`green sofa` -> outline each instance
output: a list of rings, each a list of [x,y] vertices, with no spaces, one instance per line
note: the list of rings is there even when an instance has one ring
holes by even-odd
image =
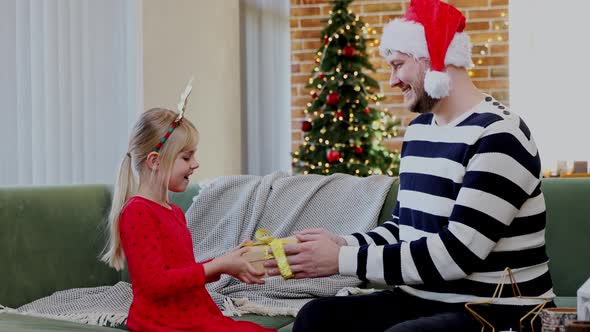
[[[0,275],[0,304],[14,308],[59,290],[77,287],[90,287],[114,284],[119,281],[129,279],[125,273],[119,273],[98,261],[97,257],[104,243],[104,220],[107,214],[111,196],[110,187],[106,185],[86,185],[82,186],[39,187],[16,187],[0,188],[0,261],[2,268]],[[590,178],[571,179],[543,179],[543,188],[546,197],[548,221],[547,230],[547,245],[558,306],[575,307],[576,290],[590,275],[590,266],[584,258],[590,251]],[[0,331],[115,331],[111,329],[54,320],[2,313],[0,317]],[[239,318],[254,321],[264,326],[277,328],[281,331],[290,331],[293,318],[284,316],[272,317],[246,315]],[[198,192],[198,186],[192,185],[186,193],[171,195],[171,200],[185,210],[189,207],[193,196]],[[379,217],[381,222],[386,219],[393,207],[397,194],[397,180],[392,186]]]

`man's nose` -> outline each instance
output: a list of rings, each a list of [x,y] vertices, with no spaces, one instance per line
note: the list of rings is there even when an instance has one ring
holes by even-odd
[[[395,72],[392,71],[389,82],[391,88],[398,86],[401,82],[397,76]]]

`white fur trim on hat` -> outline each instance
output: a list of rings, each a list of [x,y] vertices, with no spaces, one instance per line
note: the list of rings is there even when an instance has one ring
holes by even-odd
[[[402,19],[396,19],[389,22],[384,28],[380,43],[380,53],[384,58],[389,58],[395,50],[397,51],[411,55],[417,58],[426,58],[430,59],[425,35],[424,28],[420,23],[409,21]],[[456,33],[447,50],[445,58],[445,65],[453,65],[459,67],[468,68],[472,67],[471,51],[472,47],[469,36],[466,32]]]
[[[449,95],[450,81],[449,73],[436,71],[428,70],[425,75],[424,84],[424,89],[429,96],[436,99],[440,99]]]

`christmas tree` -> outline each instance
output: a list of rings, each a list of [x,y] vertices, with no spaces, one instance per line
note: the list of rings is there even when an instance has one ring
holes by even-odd
[[[379,83],[363,72],[363,70],[374,70],[368,59],[366,43],[377,46],[379,41],[371,36],[369,25],[364,23],[347,8],[353,0],[335,0],[327,25],[322,32],[322,46],[317,50],[316,65],[306,88],[310,89],[311,99],[304,111],[307,117],[302,123],[302,130],[305,134],[303,143],[298,150],[292,153],[293,169],[295,173],[312,174],[323,174],[344,173],[362,176],[377,174],[398,175],[399,155],[390,151],[382,145],[383,139],[397,135],[394,129],[399,123],[394,121],[387,113],[371,106],[371,102],[378,106],[383,97],[379,93]]]

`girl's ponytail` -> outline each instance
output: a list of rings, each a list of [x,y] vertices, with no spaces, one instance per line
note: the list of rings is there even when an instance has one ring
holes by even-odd
[[[135,190],[135,180],[132,168],[131,154],[127,153],[121,162],[114,190],[113,198],[110,211],[108,218],[109,236],[107,244],[100,259],[117,270],[124,270],[125,263],[125,259],[119,236],[119,219],[121,211],[127,201],[133,194]]]

